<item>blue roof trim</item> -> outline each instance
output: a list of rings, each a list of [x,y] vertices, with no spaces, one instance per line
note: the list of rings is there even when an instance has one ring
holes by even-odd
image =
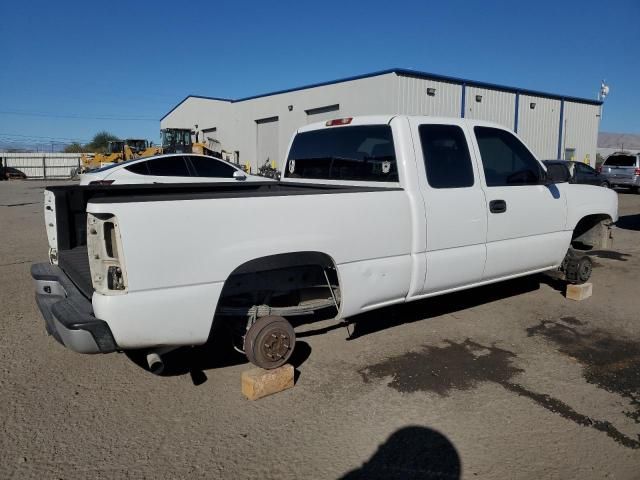
[[[211,100],[230,102],[233,102],[233,100],[224,98],[204,96],[198,95],[188,95],[178,103],[170,110],[164,115],[160,118],[160,122],[175,110],[187,100],[190,98],[197,98]]]
[[[527,95],[538,96],[551,99],[564,100],[595,105],[601,105],[602,101],[578,97],[569,96],[539,91],[496,84],[453,77],[406,69],[393,69],[384,73],[394,72],[400,75],[409,76],[420,78],[444,81],[453,83],[464,84],[471,86]]]
[[[601,105],[602,101],[538,91],[467,79],[402,68],[393,68],[374,72],[322,82],[261,94],[245,97],[238,99],[230,99],[192,95],[186,97],[161,118],[161,120],[165,118],[185,101],[189,98],[199,98],[223,101],[234,103],[303,90],[368,78],[394,73],[398,75],[445,82],[488,89],[504,91],[516,94],[521,94],[542,97],[552,99],[569,101],[594,105]]]

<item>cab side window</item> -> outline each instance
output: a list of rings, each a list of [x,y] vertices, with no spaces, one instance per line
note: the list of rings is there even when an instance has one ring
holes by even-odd
[[[542,169],[539,163],[523,144],[512,134],[504,130],[488,127],[475,127],[474,129],[482,160],[487,187],[504,186],[531,185],[540,183],[542,176]]]
[[[593,168],[585,164],[581,163],[576,163],[576,168],[578,173],[582,174],[591,175],[595,174],[596,172]]]
[[[151,175],[162,176],[181,176],[186,177],[190,176],[185,160],[182,156],[173,156],[171,157],[161,157],[147,162],[149,170]]]
[[[208,177],[231,178],[236,170],[235,168],[219,160],[211,158],[192,156],[187,158],[189,158],[193,167],[198,177]]]
[[[149,162],[145,161],[143,162],[139,162],[132,165],[126,166],[125,169],[133,173],[144,175],[149,175],[148,163]]]
[[[474,186],[474,174],[468,147],[463,130],[459,126],[451,125],[424,124],[419,126],[419,132],[428,183],[433,188],[460,188]]]

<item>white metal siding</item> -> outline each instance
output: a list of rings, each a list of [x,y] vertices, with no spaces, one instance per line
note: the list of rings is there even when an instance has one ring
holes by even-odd
[[[514,129],[515,111],[515,94],[513,93],[489,89],[467,86],[466,88],[465,111],[465,117],[469,118],[496,122],[512,130]],[[476,99],[477,94],[483,97],[479,103]]]
[[[300,127],[317,120],[324,121],[328,118],[381,114],[400,114],[460,117],[462,104],[462,85],[452,82],[419,78],[395,73],[388,74],[352,80],[233,102],[190,97],[161,121],[161,128],[169,127],[192,128],[196,123],[201,128],[216,126],[218,139],[223,150],[230,152],[238,151],[240,164],[249,166],[254,173],[264,152],[258,153],[258,133],[257,120],[279,116],[278,128],[269,133],[277,136],[269,148],[277,149],[274,159],[279,169],[283,163],[292,135]],[[540,158],[553,158],[557,156],[560,101],[534,95],[520,95],[517,132]],[[465,117],[493,121],[513,130],[515,125],[515,93],[486,88],[467,86],[465,96]],[[587,153],[591,162],[595,162],[599,106],[565,102],[565,116],[567,123],[567,148],[576,148],[576,157],[582,161]],[[339,104],[338,112],[320,112],[315,115],[307,115],[308,111]],[[435,96],[427,95],[427,88],[435,88]],[[482,102],[476,102],[475,95],[482,95]],[[532,111],[529,106],[533,100],[537,107]]]
[[[398,89],[396,109],[395,113],[414,115],[423,115],[449,117],[459,118],[461,113],[461,104],[462,86],[459,84],[409,77],[400,75],[397,80]],[[435,88],[435,94],[431,97],[427,93],[428,88]]]
[[[198,140],[206,142],[206,138],[200,130],[215,127],[216,131],[214,135],[208,134],[219,140],[224,136],[225,131],[231,130],[235,127],[231,121],[232,102],[194,97],[188,98],[165,118],[161,120],[160,128],[186,128],[194,130],[197,124],[200,131]],[[224,141],[221,148],[225,148]]]
[[[394,113],[395,107],[392,102],[395,73],[375,77],[367,78],[272,95],[233,103],[231,113],[225,120],[226,129],[219,128],[219,139],[224,150],[240,151],[240,164],[250,164],[251,171],[255,172],[258,165],[257,155],[256,120],[275,116],[279,116],[277,168],[281,168],[293,134],[299,128],[307,124],[308,119],[307,110],[338,104],[340,117],[350,116]]]
[[[564,154],[565,149],[572,148],[576,149],[575,156],[575,160],[587,163],[595,167],[597,148],[597,140],[600,116],[600,107],[596,105],[583,104],[567,101],[565,101],[564,108],[564,119],[561,155]]]
[[[532,150],[539,159],[556,159],[557,155],[561,101],[557,100],[534,96],[520,95],[519,100],[518,125],[518,134]],[[535,108],[531,108],[531,103],[535,103]]]

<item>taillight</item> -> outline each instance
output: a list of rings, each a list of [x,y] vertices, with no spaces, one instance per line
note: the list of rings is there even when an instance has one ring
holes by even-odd
[[[600,165],[596,167],[596,171],[599,173],[603,172],[602,171],[602,165]]]
[[[87,216],[87,241],[89,261],[93,287],[96,292],[104,295],[127,293],[127,277],[123,262],[122,247],[117,218],[110,214],[89,214]]]
[[[342,118],[338,119],[328,120],[325,125],[328,126],[332,126],[345,125],[350,124],[353,119],[352,117],[345,117],[347,118]]]
[[[634,175],[639,175],[640,177],[640,168],[636,168],[634,172]]]
[[[114,183],[116,181],[114,180],[95,180],[97,181],[92,181],[88,184],[91,185],[110,185]]]

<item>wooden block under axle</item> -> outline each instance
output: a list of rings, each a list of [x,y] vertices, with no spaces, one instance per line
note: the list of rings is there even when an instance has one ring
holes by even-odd
[[[271,370],[256,368],[242,372],[241,378],[243,395],[250,400],[256,400],[269,395],[294,387],[294,367],[288,363],[282,366]]]
[[[578,301],[584,300],[592,296],[592,283],[585,283],[580,285],[575,285],[571,284],[567,286],[566,294],[566,298],[573,300]]]

